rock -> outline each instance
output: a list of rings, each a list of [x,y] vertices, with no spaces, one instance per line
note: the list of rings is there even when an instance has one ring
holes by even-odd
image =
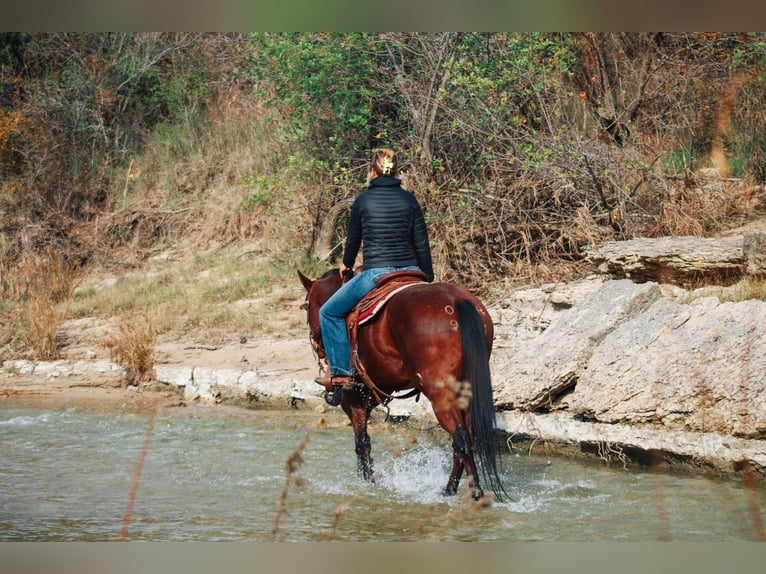
[[[70,361],[60,359],[51,361],[11,360],[0,363],[0,378],[22,375],[33,375],[43,377],[48,379],[75,376],[87,374],[115,374],[120,375],[124,373],[124,369],[120,366],[105,360],[98,360],[90,361],[84,360]]]
[[[742,439],[711,432],[701,433],[682,431],[667,432],[661,429],[638,427],[626,424],[589,423],[576,420],[564,413],[533,414],[514,411],[505,411],[503,425],[508,437],[508,445],[514,450],[519,449],[522,442],[531,444],[549,442],[565,447],[573,447],[576,452],[591,452],[603,461],[630,465],[635,459],[652,466],[663,463],[671,465],[713,468],[722,473],[730,472],[747,461],[757,469],[766,469],[766,443],[761,440]]]
[[[643,425],[650,424],[675,430],[718,433],[748,438],[766,439],[766,302],[753,300],[736,303],[721,303],[715,298],[705,298],[686,304],[660,299],[644,312],[625,321],[608,334],[593,351],[587,366],[579,376],[576,389],[568,398],[568,408],[574,417],[601,422]]]
[[[193,369],[190,367],[181,367],[170,365],[163,365],[159,364],[155,366],[155,376],[158,381],[175,386],[180,388],[185,387],[192,382],[192,377]]]
[[[762,232],[755,232],[751,233],[745,233],[743,241],[743,248],[747,274],[758,277],[762,277],[766,276],[766,233]]]
[[[686,303],[673,299],[673,290],[667,290],[652,282],[637,284],[625,279],[606,282],[589,296],[560,314],[542,334],[528,338],[515,354],[501,351],[493,369],[496,405],[505,416],[507,433],[580,444],[587,449],[600,441],[620,449],[666,453],[705,461],[718,468],[748,460],[762,473],[766,472],[766,367],[766,301],[754,300],[721,303],[717,297],[701,297]]]
[[[553,410],[564,395],[575,387],[591,356],[602,340],[621,323],[640,313],[660,297],[660,291],[655,283],[636,284],[628,280],[609,281],[567,313],[563,315],[538,337],[529,341],[514,354],[507,354],[504,361],[496,360],[495,372],[502,376],[496,377],[494,394],[496,403],[499,407],[527,410]]]
[[[181,367],[169,365],[156,365],[155,374],[158,381],[182,389],[184,400],[211,403],[226,402],[230,404],[263,408],[314,408],[324,403],[320,388],[312,381],[282,377],[280,371],[264,372],[250,369],[244,370],[226,367],[222,368],[198,367]]]
[[[741,278],[747,269],[743,246],[743,236],[725,238],[670,237],[654,238],[641,238],[625,241],[612,241],[589,253],[586,258],[602,273],[614,278],[628,278],[638,282],[653,281],[659,283],[670,283],[680,285],[696,285],[704,283],[729,284]]]
[[[489,311],[495,324],[496,342],[513,345],[520,338],[525,339],[539,335],[563,312],[569,310],[572,306],[600,288],[607,279],[603,276],[591,275],[570,284],[565,282],[546,284],[539,287],[520,290],[512,293],[497,305],[492,307]]]

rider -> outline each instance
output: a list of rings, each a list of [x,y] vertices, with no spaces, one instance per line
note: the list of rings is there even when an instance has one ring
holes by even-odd
[[[347,315],[360,300],[375,287],[379,279],[387,273],[402,270],[419,270],[425,273],[430,283],[434,278],[428,234],[421,206],[413,194],[401,187],[395,151],[383,148],[373,154],[369,171],[369,188],[357,196],[352,206],[348,223],[346,240],[340,272],[341,277],[352,270],[361,244],[363,244],[363,270],[345,283],[320,309],[320,327],[330,369],[315,381],[327,388],[354,388],[350,345],[345,320]]]

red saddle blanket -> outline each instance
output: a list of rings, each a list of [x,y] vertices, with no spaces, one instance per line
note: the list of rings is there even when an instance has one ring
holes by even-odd
[[[360,325],[372,319],[396,293],[414,285],[426,283],[427,277],[422,271],[396,271],[385,275],[378,281],[377,286],[360,301],[349,316],[349,325]]]

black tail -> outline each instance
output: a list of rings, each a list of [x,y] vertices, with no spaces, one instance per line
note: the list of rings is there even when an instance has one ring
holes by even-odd
[[[497,472],[497,461],[495,413],[492,391],[488,349],[485,329],[481,317],[473,304],[467,300],[456,301],[455,307],[460,327],[463,353],[463,367],[464,379],[470,381],[472,389],[472,398],[470,406],[471,424],[470,434],[475,455],[483,483],[492,490],[497,501],[508,498]]]

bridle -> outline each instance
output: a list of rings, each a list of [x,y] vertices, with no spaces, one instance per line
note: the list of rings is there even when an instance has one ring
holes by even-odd
[[[326,353],[321,338],[321,331],[317,334],[311,327],[309,310],[310,308],[310,291],[306,293],[306,297],[300,308],[306,311],[307,317],[307,323],[309,327],[309,338],[312,350],[319,366],[321,370],[323,367],[322,360],[326,359]]]

